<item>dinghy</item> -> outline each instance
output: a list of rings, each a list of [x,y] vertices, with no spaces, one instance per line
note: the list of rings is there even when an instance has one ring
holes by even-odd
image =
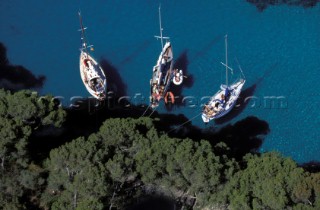
[[[150,81],[150,107],[154,109],[158,107],[160,100],[166,96],[171,83],[176,75],[176,70],[173,70],[173,53],[171,43],[169,40],[169,37],[164,37],[162,34],[163,29],[161,23],[161,9],[159,6],[159,18],[160,32],[160,36],[154,36],[161,40],[162,51],[161,51],[158,59],[155,66],[153,68],[152,77]],[[177,80],[176,85],[180,85],[182,83],[182,79],[180,76]],[[179,74],[183,76],[181,69]],[[163,40],[167,41],[164,45]],[[181,79],[180,82],[178,82],[178,79]]]

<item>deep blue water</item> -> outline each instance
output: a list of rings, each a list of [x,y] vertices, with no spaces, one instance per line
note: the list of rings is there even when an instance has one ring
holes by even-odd
[[[192,96],[196,106],[176,107],[171,113],[184,114],[191,119],[200,112],[201,97],[215,93],[224,81],[224,69],[219,63],[224,60],[224,35],[228,33],[229,56],[230,64],[236,68],[235,56],[239,61],[247,79],[245,90],[255,96],[233,119],[215,126],[220,127],[228,123],[233,123],[252,115],[268,122],[270,131],[261,147],[261,151],[280,151],[283,155],[291,157],[300,163],[315,160],[320,161],[320,129],[320,113],[319,108],[320,94],[316,91],[319,86],[320,47],[320,5],[309,9],[297,6],[271,6],[260,13],[254,5],[242,0],[225,1],[217,0],[196,1],[192,0],[176,1],[161,0],[164,35],[170,36],[175,56],[193,79],[192,85],[182,90],[183,96]],[[161,49],[160,43],[153,36],[159,34],[158,17],[159,2],[146,0],[118,1],[35,1],[4,0],[0,4],[0,41],[7,47],[10,63],[23,65],[37,75],[43,74],[48,78],[41,92],[64,97],[64,103],[68,104],[72,96],[89,97],[81,81],[78,66],[80,39],[77,11],[81,8],[84,24],[88,26],[87,39],[96,46],[93,54],[99,61],[104,60],[111,64],[121,77],[127,88],[127,94],[132,97],[139,92],[148,99],[151,71]],[[271,108],[265,98],[270,96],[283,97],[282,104]],[[191,122],[196,125],[204,127],[199,116]],[[157,111],[164,113],[169,112],[162,106]],[[234,77],[240,73],[235,70]]]

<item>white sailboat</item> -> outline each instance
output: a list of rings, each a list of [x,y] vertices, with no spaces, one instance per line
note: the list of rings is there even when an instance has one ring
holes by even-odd
[[[106,97],[106,90],[107,84],[105,75],[103,70],[96,60],[91,56],[88,49],[89,49],[93,50],[92,45],[88,45],[85,34],[85,31],[87,28],[83,26],[81,13],[79,12],[80,27],[81,35],[82,45],[80,49],[80,72],[81,78],[88,92],[95,98],[99,100],[104,100]]]
[[[152,77],[150,81],[150,104],[151,108],[155,108],[159,106],[159,103],[161,99],[165,98],[167,102],[169,95],[171,98],[172,102],[174,102],[174,97],[172,92],[168,92],[169,85],[173,80],[175,85],[181,85],[183,78],[183,74],[182,70],[176,70],[178,69],[173,70],[173,53],[171,43],[169,37],[164,37],[162,34],[163,29],[161,23],[161,9],[159,6],[159,18],[160,32],[160,36],[154,36],[162,41],[161,42],[162,50],[160,54],[156,64],[153,69]],[[164,45],[163,40],[167,41]]]
[[[228,72],[229,70],[233,71],[233,69],[228,66],[227,42],[227,34],[225,37],[226,63],[225,64],[221,62],[222,65],[226,67],[226,84],[222,84],[219,91],[214,95],[210,98],[209,102],[203,107],[202,116],[202,120],[206,123],[214,119],[217,119],[222,117],[229,113],[235,105],[238,98],[245,83],[245,79],[243,74],[241,68],[240,69],[242,77],[230,85],[228,83]]]

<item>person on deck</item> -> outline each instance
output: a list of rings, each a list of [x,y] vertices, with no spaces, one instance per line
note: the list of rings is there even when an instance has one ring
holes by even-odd
[[[225,96],[225,101],[228,101],[229,98],[231,93],[231,91],[228,87],[225,89],[224,98]]]

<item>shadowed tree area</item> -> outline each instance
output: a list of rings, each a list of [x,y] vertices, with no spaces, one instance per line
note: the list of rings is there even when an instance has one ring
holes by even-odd
[[[0,88],[4,88],[4,89],[12,91],[16,91],[26,89],[33,89],[42,88],[43,85],[45,81],[45,76],[40,75],[42,76],[35,77],[37,76],[33,75],[31,71],[19,65],[13,65],[8,61],[5,47],[1,42],[0,44]]]
[[[318,161],[312,161],[299,165],[307,171],[311,173],[316,173],[320,172],[320,162]]]
[[[13,94],[1,92],[0,108],[1,124],[1,137],[0,152],[2,165],[0,203],[5,209],[149,209],[206,209],[231,207],[235,208],[250,209],[262,208],[279,209],[290,207],[294,209],[319,208],[320,186],[320,173],[309,173],[298,167],[292,160],[273,153],[267,153],[260,155],[245,155],[250,147],[257,149],[261,143],[262,137],[270,130],[267,123],[254,117],[249,117],[232,125],[226,126],[219,130],[210,128],[203,130],[188,124],[171,133],[172,127],[180,125],[182,120],[188,120],[184,115],[162,115],[155,113],[154,118],[138,118],[144,110],[138,107],[127,109],[116,107],[112,110],[95,107],[94,112],[88,112],[88,103],[84,109],[80,106],[66,111],[69,115],[60,133],[54,131],[53,125],[61,126],[66,114],[51,97],[40,98],[28,92],[20,92]],[[127,115],[137,118],[114,118]],[[55,140],[60,143],[52,144]]]
[[[156,210],[174,210],[174,202],[168,198],[158,196],[156,197],[157,196],[150,197],[152,196],[147,196],[144,198],[140,200],[139,203],[130,208],[127,209],[130,210],[151,210],[149,209]]]
[[[190,123],[181,127],[179,127],[175,130],[173,130],[175,127],[174,123],[179,126],[179,122],[186,122],[189,120],[181,115],[177,116],[164,115],[160,115],[160,121],[155,122],[157,129],[160,130],[164,129],[165,133],[169,131],[168,135],[173,137],[182,138],[190,138],[196,141],[200,141],[201,139],[205,139],[209,141],[214,145],[221,141],[225,142],[230,149],[230,153],[234,157],[240,160],[245,154],[252,152],[254,153],[258,151],[263,142],[264,137],[269,133],[269,126],[267,122],[252,116],[246,118],[239,121],[234,124],[229,124],[217,130],[211,127],[204,129],[199,128],[194,126]],[[164,122],[171,122],[171,125],[167,123]]]
[[[51,96],[41,97],[34,92],[28,91],[20,91],[13,94],[0,88],[0,177],[0,206],[4,209],[27,209],[35,203],[39,202],[38,198],[32,201],[31,197],[38,197],[41,192],[41,188],[45,181],[43,169],[39,166],[34,164],[34,160],[32,154],[29,149],[32,139],[33,133],[37,130],[43,128],[49,128],[60,127],[64,121],[66,113]]]
[[[258,10],[262,12],[263,11],[269,6],[283,5],[296,6],[301,6],[305,8],[310,8],[316,6],[319,1],[320,0],[248,0],[246,1],[256,6]]]
[[[234,157],[239,158],[248,153],[258,151],[263,141],[265,135],[269,134],[269,126],[267,122],[254,117],[248,117],[233,124],[228,124],[218,130],[212,128],[202,129],[194,125],[190,122],[182,126],[181,125],[190,120],[182,114],[177,115],[171,114],[161,114],[154,112],[151,117],[155,120],[154,125],[159,132],[167,134],[171,137],[184,138],[190,138],[197,142],[203,139],[209,140],[213,145],[223,140],[230,148]],[[64,130],[58,135],[54,135],[50,134],[46,136],[44,135],[38,136],[33,140],[36,142],[35,146],[35,154],[42,153],[44,157],[49,152],[51,148],[56,147],[64,143],[80,136],[89,136],[92,132],[97,132],[100,126],[106,119],[113,118],[139,118],[145,112],[145,107],[135,106],[124,100],[119,104],[119,98],[113,98],[113,93],[109,99],[103,102],[99,102],[94,99],[78,101],[73,107],[66,110],[68,114],[64,125]],[[152,110],[148,110],[145,116],[148,116]],[[46,138],[45,144],[42,139]],[[38,146],[43,144],[45,145],[39,147]],[[41,147],[41,151],[37,150]]]
[[[115,118],[105,121],[98,131],[87,138],[79,138],[58,148],[51,150],[45,165],[49,174],[47,188],[42,197],[43,206],[49,206],[53,209],[60,209],[64,207],[76,209],[80,206],[89,205],[94,209],[102,209],[104,205],[111,205],[117,209],[123,209],[136,202],[134,198],[138,198],[145,195],[162,195],[173,198],[189,205],[194,205],[197,199],[203,199],[207,201],[209,194],[218,192],[219,181],[229,179],[237,167],[237,163],[232,159],[228,160],[226,156],[219,157],[213,153],[214,149],[208,141],[194,142],[190,139],[176,139],[163,135],[159,135],[150,118],[128,119]],[[108,203],[102,203],[105,199]]]
[[[224,142],[213,143],[206,140],[195,141],[188,138],[172,138],[158,132],[155,126],[156,120],[146,118],[132,119],[128,118],[124,119],[115,118],[106,120],[97,132],[86,138],[78,138],[51,151],[45,165],[49,175],[47,187],[41,198],[42,205],[56,209],[66,208],[77,209],[82,209],[89,205],[91,209],[164,209],[183,209],[210,209],[214,208],[223,209],[229,206],[233,209],[280,209],[291,208],[295,209],[318,208],[320,192],[319,174],[306,172],[291,159],[282,157],[276,153],[265,153],[261,155],[248,154],[238,162],[233,158],[232,151]]]
[[[230,148],[235,157],[239,159],[243,157],[246,153],[257,153],[258,149],[259,149],[263,142],[264,136],[266,136],[270,131],[268,123],[255,117],[251,116],[237,122],[233,125],[228,125],[224,127],[213,135],[212,138],[214,140],[223,140]]]

